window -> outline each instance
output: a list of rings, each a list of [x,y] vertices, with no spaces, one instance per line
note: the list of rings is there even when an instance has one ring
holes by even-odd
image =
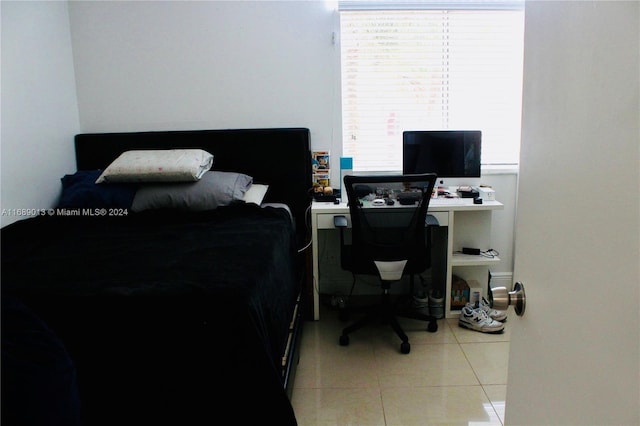
[[[455,1],[456,8],[446,8],[447,1],[420,3],[420,5],[438,5],[437,9],[415,10],[416,3],[410,3],[412,10],[396,10],[392,1],[387,8],[375,2],[376,10],[361,6],[360,2],[341,2],[340,7],[343,155],[354,157],[354,171],[400,171],[402,167],[402,134],[404,130],[482,130],[482,165],[518,164],[520,142],[524,12],[521,3],[466,1]],[[496,9],[496,4],[506,7]]]

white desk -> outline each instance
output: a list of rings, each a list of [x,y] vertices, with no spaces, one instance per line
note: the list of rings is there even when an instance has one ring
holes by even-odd
[[[488,280],[488,270],[491,265],[501,260],[497,257],[489,258],[482,256],[456,254],[464,247],[471,247],[486,250],[490,249],[491,235],[491,211],[503,208],[503,204],[497,201],[486,201],[482,204],[473,204],[473,200],[469,198],[439,198],[430,200],[428,213],[436,217],[441,227],[447,227],[446,238],[445,293],[445,314],[446,318],[459,316],[459,311],[451,308],[451,277],[454,272],[463,277],[471,277],[478,281],[485,294]],[[345,203],[337,204],[313,201],[311,211],[313,266],[313,316],[315,320],[319,320],[319,295],[322,284],[322,277],[319,259],[318,231],[335,229],[333,218],[338,215],[347,216],[348,226],[351,226],[348,207]],[[388,207],[376,207],[379,208],[402,208],[398,206]],[[334,248],[339,251],[339,246]]]

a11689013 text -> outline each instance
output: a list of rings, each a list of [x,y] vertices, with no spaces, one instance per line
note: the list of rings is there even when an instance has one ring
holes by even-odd
[[[103,216],[127,216],[129,213],[128,209],[124,208],[51,208],[47,209],[25,208],[10,208],[1,210],[2,216],[15,216],[22,217],[45,216],[94,216],[98,217]]]

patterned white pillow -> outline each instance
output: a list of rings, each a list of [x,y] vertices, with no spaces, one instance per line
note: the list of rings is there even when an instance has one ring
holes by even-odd
[[[213,166],[213,155],[201,149],[167,149],[165,150],[133,150],[124,152],[106,168],[96,181],[96,183],[125,182],[186,182],[199,180],[205,172]]]

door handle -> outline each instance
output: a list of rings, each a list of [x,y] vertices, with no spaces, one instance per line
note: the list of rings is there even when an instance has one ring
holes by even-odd
[[[514,290],[510,292],[504,287],[496,287],[491,289],[490,302],[493,309],[500,310],[506,310],[510,305],[514,306],[515,311],[518,316],[523,316],[526,308],[526,299],[524,285],[520,282],[516,282],[514,285]]]

